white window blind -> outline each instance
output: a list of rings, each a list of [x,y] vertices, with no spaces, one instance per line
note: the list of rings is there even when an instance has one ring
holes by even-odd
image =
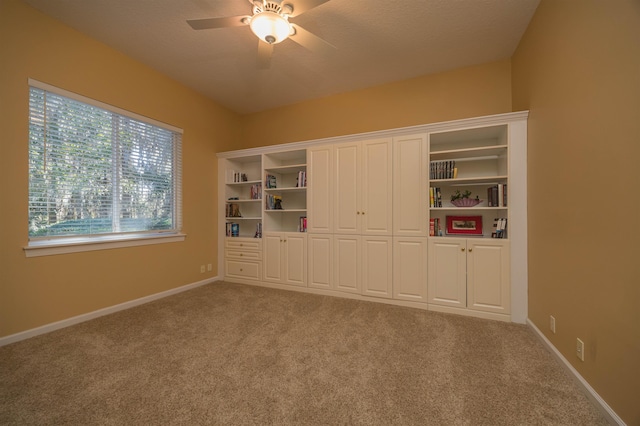
[[[67,96],[31,84],[30,91],[29,143],[29,240],[118,235],[137,233],[179,232],[181,225],[181,132],[146,121],[135,115],[74,94]]]

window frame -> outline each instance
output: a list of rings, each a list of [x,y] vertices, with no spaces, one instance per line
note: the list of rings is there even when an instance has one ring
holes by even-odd
[[[183,130],[174,126],[77,94],[30,78],[28,82],[29,96],[32,88],[39,89],[108,111],[115,114],[169,131],[180,135],[180,140],[174,148],[174,203],[173,207],[175,224],[173,229],[166,230],[103,234],[62,236],[28,237],[28,244],[24,247],[25,255],[29,257],[52,255],[127,247],[185,241],[186,235],[182,233],[182,155],[181,142]]]

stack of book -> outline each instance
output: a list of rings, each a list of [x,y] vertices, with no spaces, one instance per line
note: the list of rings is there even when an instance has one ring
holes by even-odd
[[[240,210],[239,205],[234,203],[231,203],[226,205],[226,216],[227,218],[236,217],[242,217]]]
[[[432,207],[442,207],[442,196],[440,188],[436,187],[430,187],[429,190],[429,206]]]
[[[452,179],[457,177],[457,168],[455,167],[456,163],[453,159],[448,161],[432,161],[430,164],[430,179]]]
[[[506,238],[506,234],[507,220],[506,218],[495,218],[494,221],[492,234],[492,238],[499,238],[503,239]]]
[[[282,210],[282,197],[277,195],[275,195],[267,194],[265,198],[265,205],[267,210]]]
[[[298,175],[296,182],[296,187],[306,187],[306,171],[300,171],[299,170]]]
[[[259,184],[255,184],[251,186],[250,191],[250,195],[251,199],[258,200],[262,198],[262,186],[259,182]]]
[[[278,187],[276,185],[276,176],[269,174],[267,174],[265,178],[265,184],[266,188],[270,189]]]
[[[245,173],[237,172],[233,170],[229,170],[228,175],[227,175],[231,182],[235,183],[246,182],[248,181],[247,175]]]
[[[262,223],[260,222],[259,221],[256,225],[256,232],[254,236],[254,238],[262,238]]]
[[[441,227],[441,223],[440,218],[430,218],[429,229],[429,235],[432,236],[441,236],[443,235]]]
[[[228,222],[230,223],[226,223],[226,236],[229,237],[239,237],[239,225],[238,223]]]
[[[507,207],[507,184],[498,184],[493,186],[492,186],[487,189],[487,202],[489,207]]]

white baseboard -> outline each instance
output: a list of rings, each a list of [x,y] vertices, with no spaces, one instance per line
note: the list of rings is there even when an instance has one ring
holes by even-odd
[[[596,405],[611,424],[616,424],[622,426],[626,426],[625,423],[580,374],[546,337],[533,323],[530,319],[527,319],[527,323],[535,332],[540,339],[548,348],[551,352],[574,378],[576,382],[585,392],[589,400]]]
[[[63,328],[103,316],[144,304],[159,299],[193,289],[212,282],[219,281],[218,276],[207,279],[179,287],[126,302],[116,305],[73,317],[21,332],[0,338],[0,347]]]

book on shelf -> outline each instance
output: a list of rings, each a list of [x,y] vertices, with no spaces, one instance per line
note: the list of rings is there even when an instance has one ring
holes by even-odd
[[[457,173],[456,162],[453,160],[446,161],[430,161],[430,179],[434,180],[441,179],[452,179],[457,177]]]
[[[503,184],[501,195],[504,208],[505,207],[507,207],[507,184]]]
[[[230,218],[233,217],[242,217],[240,210],[239,204],[234,203],[230,203],[226,205],[226,217]]]
[[[437,187],[430,187],[429,189],[430,207],[442,207],[442,197],[441,188]]]
[[[492,232],[491,237],[493,238],[497,238],[502,239],[506,238],[507,218],[495,218],[494,220]]]
[[[251,186],[250,191],[250,195],[251,199],[258,200],[262,198],[262,187],[261,183],[259,183]]]
[[[282,204],[282,197],[278,195],[267,194],[265,198],[265,206],[266,210],[281,210],[283,209]]]
[[[240,226],[238,223],[228,222],[226,224],[226,236],[229,237],[239,237],[239,234]]]
[[[238,172],[234,170],[229,170],[228,173],[227,178],[227,182],[235,183],[246,182],[248,181],[248,176],[244,173]]]
[[[487,202],[489,207],[507,207],[507,184],[497,184],[487,188]]]
[[[306,171],[299,171],[296,180],[296,187],[306,187]]]
[[[265,185],[267,189],[270,189],[277,188],[277,180],[275,175],[267,174],[265,178]]]
[[[262,238],[262,224],[263,223],[259,222],[256,225],[256,231],[254,237],[255,238]]]
[[[440,218],[430,218],[429,225],[429,236],[441,236],[443,235],[441,226],[441,222]]]
[[[307,217],[305,216],[301,216],[299,222],[299,232],[307,232]]]

